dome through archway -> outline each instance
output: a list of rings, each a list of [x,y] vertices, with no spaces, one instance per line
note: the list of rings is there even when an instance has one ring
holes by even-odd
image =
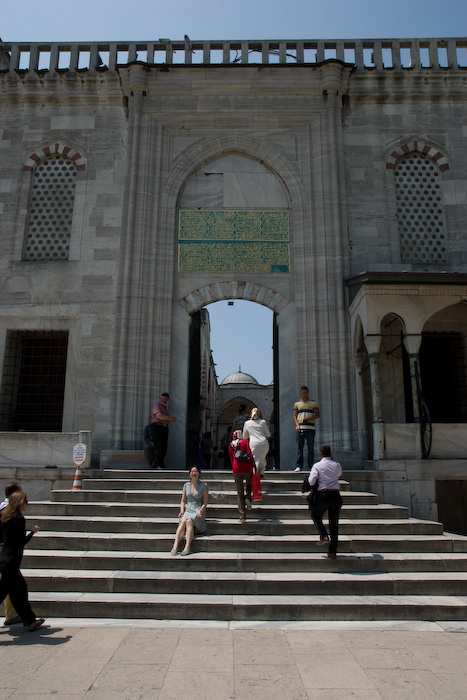
[[[236,384],[251,384],[258,385],[258,381],[251,375],[247,373],[241,371],[241,366],[238,371],[228,375],[222,380],[221,385]]]

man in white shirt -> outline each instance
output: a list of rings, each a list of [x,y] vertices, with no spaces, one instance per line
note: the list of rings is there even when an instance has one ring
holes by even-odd
[[[333,459],[330,445],[321,445],[320,450],[320,461],[313,465],[308,480],[311,487],[318,483],[316,497],[316,503],[311,512],[312,519],[319,532],[320,538],[317,544],[322,545],[329,543],[328,558],[336,559],[338,539],[338,531],[339,513],[343,503],[339,488],[339,478],[342,473],[342,466]],[[323,523],[323,516],[328,510],[329,526],[329,536]]]

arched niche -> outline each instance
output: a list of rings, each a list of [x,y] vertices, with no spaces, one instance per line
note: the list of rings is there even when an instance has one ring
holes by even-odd
[[[467,303],[462,301],[445,308],[432,315],[424,324],[419,356],[421,383],[423,395],[429,409],[432,421],[436,423],[467,423]]]
[[[381,321],[381,340],[379,358],[379,373],[381,404],[383,420],[386,423],[404,423],[413,421],[413,414],[410,375],[408,357],[403,340],[405,333],[404,321],[395,313],[387,313]]]
[[[283,209],[289,207],[289,199],[283,185],[277,176],[261,162],[245,155],[233,153],[213,159],[200,167],[191,176],[186,182],[179,199],[179,208],[184,209],[213,209],[268,208]]]

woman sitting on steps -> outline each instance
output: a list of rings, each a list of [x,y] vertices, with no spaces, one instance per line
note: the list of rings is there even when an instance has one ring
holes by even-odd
[[[195,465],[190,468],[190,481],[184,484],[180,506],[180,511],[178,516],[180,520],[176,533],[171,555],[176,556],[179,552],[180,540],[185,537],[185,546],[181,554],[183,556],[191,554],[191,545],[195,535],[204,533],[206,530],[205,516],[209,493],[207,483],[200,481],[201,470]]]

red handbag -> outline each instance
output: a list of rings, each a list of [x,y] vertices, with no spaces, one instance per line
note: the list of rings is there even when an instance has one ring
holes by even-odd
[[[262,501],[262,492],[261,481],[259,473],[255,470],[252,474],[252,497],[253,501]]]

